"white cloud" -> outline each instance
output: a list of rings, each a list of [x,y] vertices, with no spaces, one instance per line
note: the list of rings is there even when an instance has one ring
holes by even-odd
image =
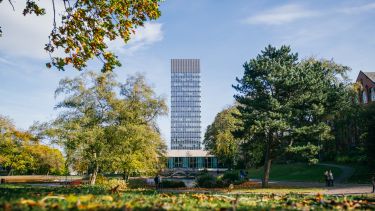
[[[247,18],[244,22],[248,24],[258,24],[275,25],[279,25],[287,23],[289,23],[302,19],[317,16],[319,15],[319,13],[314,11],[309,10],[300,5],[290,4],[286,5],[269,10]]]
[[[160,23],[149,23],[149,22],[144,24],[144,27],[138,28],[135,33],[131,37],[131,38],[127,44],[126,44],[120,39],[116,39],[116,40],[109,43],[109,46],[110,50],[115,51],[121,53],[130,55],[139,50],[152,44],[160,41],[163,39],[162,24]]]
[[[22,11],[25,6],[25,1],[13,1],[15,7],[15,11],[13,11],[11,6],[5,0],[0,6],[0,25],[3,31],[3,37],[0,38],[0,52],[8,55],[17,56],[25,56],[31,58],[37,58],[39,59],[48,58],[48,55],[44,49],[44,45],[48,42],[48,36],[52,27],[53,16],[51,8],[53,6],[48,2],[43,1],[39,3],[46,9],[47,14],[43,16],[39,16],[31,15],[23,16]]]
[[[375,3],[371,3],[367,4],[358,6],[347,7],[339,10],[339,12],[340,12],[348,14],[356,14],[369,11],[374,10],[375,10]]]
[[[37,59],[48,59],[48,54],[44,49],[45,44],[48,42],[48,36],[52,28],[53,15],[52,10],[52,6],[50,2],[42,1],[40,3],[42,7],[46,8],[47,14],[43,16],[27,15],[26,17],[22,15],[22,10],[25,5],[24,1],[14,1],[16,11],[13,11],[11,6],[6,2],[0,3],[0,25],[3,31],[3,37],[0,38],[0,53],[13,56],[22,56]],[[158,23],[150,23],[146,22],[144,26],[139,28],[136,33],[126,45],[124,43],[121,39],[111,42],[109,46],[111,50],[131,54],[144,47],[150,45],[163,39],[162,24]],[[62,5],[57,5],[57,14],[59,14],[62,9]],[[59,55],[63,53],[60,52],[55,52]]]

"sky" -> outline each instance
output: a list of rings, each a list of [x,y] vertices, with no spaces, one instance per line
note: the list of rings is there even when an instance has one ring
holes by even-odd
[[[298,52],[301,59],[311,57],[330,59],[353,68],[349,75],[350,79],[355,80],[359,71],[375,71],[375,1],[355,0],[323,0],[287,1],[275,0],[271,1],[241,0],[165,0],[161,4],[162,15],[158,20],[146,23],[144,27],[137,30],[136,35],[126,44],[118,40],[109,44],[111,49],[118,55],[123,66],[115,70],[120,81],[125,81],[128,76],[138,72],[145,74],[148,81],[154,88],[157,94],[165,97],[170,106],[170,58],[196,58],[201,60],[202,122],[202,138],[207,126],[212,123],[217,113],[234,102],[233,96],[235,92],[231,86],[235,83],[235,78],[243,75],[243,64],[256,56],[269,44],[276,46],[290,45],[294,52]],[[54,91],[62,78],[79,76],[80,72],[71,69],[64,72],[46,68],[45,63],[49,61],[48,55],[43,49],[52,26],[51,6],[48,1],[42,1],[47,10],[47,15],[40,17],[29,16],[25,17],[21,14],[24,1],[18,0],[15,4],[15,12],[6,0],[0,4],[0,25],[4,33],[0,40],[0,114],[10,117],[18,128],[26,130],[35,121],[49,121],[57,115],[54,105],[58,102],[54,97]],[[170,136],[170,116],[158,119],[162,134],[169,146]],[[98,65],[93,63],[88,70],[99,71]]]

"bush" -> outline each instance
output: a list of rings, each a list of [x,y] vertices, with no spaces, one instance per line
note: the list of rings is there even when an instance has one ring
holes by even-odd
[[[203,174],[201,175],[196,178],[196,182],[198,187],[208,188],[212,188],[217,187],[217,179],[213,176],[209,174]]]
[[[224,182],[229,183],[233,183],[240,180],[240,177],[238,172],[236,171],[226,171],[223,176],[222,179]]]
[[[107,189],[112,189],[118,186],[117,190],[121,191],[125,191],[123,190],[127,189],[127,185],[125,181],[124,180],[116,179],[109,179],[105,177],[102,175],[98,175],[96,181],[96,185],[103,187]]]
[[[182,181],[165,180],[162,180],[161,185],[162,188],[182,188],[186,187],[185,183]]]

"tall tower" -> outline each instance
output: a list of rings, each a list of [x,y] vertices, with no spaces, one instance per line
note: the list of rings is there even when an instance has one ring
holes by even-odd
[[[200,79],[200,59],[172,59],[171,62],[171,150],[197,150],[201,149],[201,124],[200,116],[201,118]]]

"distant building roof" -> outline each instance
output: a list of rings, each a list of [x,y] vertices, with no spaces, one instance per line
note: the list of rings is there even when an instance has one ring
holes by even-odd
[[[362,72],[373,82],[375,82],[375,72]]]
[[[212,155],[208,153],[210,152],[203,150],[168,150],[167,153],[167,157],[215,157]]]

